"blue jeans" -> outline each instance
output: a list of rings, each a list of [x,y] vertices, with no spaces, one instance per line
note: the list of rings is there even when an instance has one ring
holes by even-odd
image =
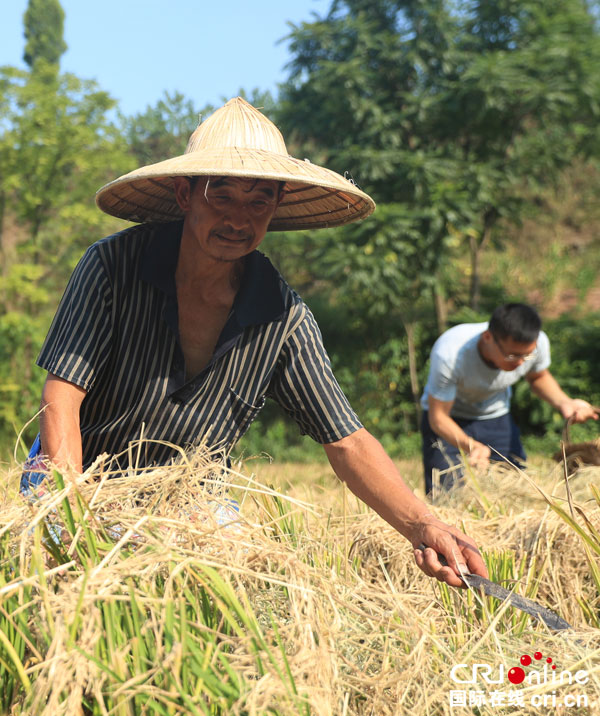
[[[521,468],[526,459],[526,455],[520,439],[520,432],[510,413],[500,417],[484,420],[472,420],[452,417],[468,436],[490,447],[492,451],[490,459],[494,461],[509,461]],[[432,472],[434,468],[444,471],[451,467],[462,463],[460,451],[433,432],[429,424],[428,412],[424,411],[421,422],[422,444],[426,494],[432,491]],[[463,479],[463,470],[458,468],[441,476],[441,485],[445,490],[449,490]]]

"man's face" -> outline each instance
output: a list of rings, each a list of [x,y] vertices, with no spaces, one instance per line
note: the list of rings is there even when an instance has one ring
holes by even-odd
[[[537,345],[537,340],[530,343],[524,343],[518,342],[509,337],[505,338],[498,338],[494,336],[488,331],[489,338],[488,347],[489,351],[488,356],[497,368],[504,371],[512,371],[526,362],[534,358]]]
[[[279,181],[244,179],[229,177],[200,177],[192,188],[187,178],[179,177],[174,180],[175,192],[178,203],[185,215],[184,232],[191,231],[197,246],[204,254],[217,261],[235,261],[254,250],[263,240],[268,226],[281,198]]]

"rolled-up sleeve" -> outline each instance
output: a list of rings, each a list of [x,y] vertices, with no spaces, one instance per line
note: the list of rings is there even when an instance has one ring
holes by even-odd
[[[427,386],[429,395],[438,400],[446,402],[450,402],[455,400],[457,393],[457,383],[452,370],[446,361],[438,353],[434,348],[431,357],[429,376]]]
[[[324,348],[321,333],[315,320],[309,309],[304,306],[304,316],[288,336],[281,351],[276,371],[270,385],[269,394],[299,426],[302,434],[306,434],[321,444],[335,442],[363,427],[336,380],[332,370],[330,360]]]
[[[106,362],[109,353],[113,326],[111,287],[107,272],[98,250],[94,245],[88,249],[74,270],[60,303],[37,361],[40,367],[87,390],[91,388]]]

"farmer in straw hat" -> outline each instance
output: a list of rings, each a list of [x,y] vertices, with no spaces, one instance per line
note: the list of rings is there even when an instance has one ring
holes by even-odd
[[[22,482],[24,492],[44,478],[30,467],[41,460],[82,472],[101,454],[114,455],[115,467],[164,465],[201,440],[226,454],[250,426],[268,395],[299,423],[300,430],[322,444],[336,474],[361,498],[413,543],[416,561],[424,573],[460,587],[458,575],[463,568],[485,576],[485,567],[472,539],[439,521],[411,492],[378,442],[363,428],[335,380],[314,316],[264,256],[256,251],[267,231],[331,227],[365,218],[376,208],[371,198],[342,176],[316,165],[289,157],[281,133],[267,118],[239,97],[212,114],[192,135],[184,155],[138,169],[104,186],[97,194],[97,206],[110,214],[141,223],[95,243],[87,250],[72,275],[37,361],[48,373],[42,394],[41,432]],[[451,567],[441,565],[436,551],[444,555]],[[431,549],[415,549],[423,543]]]

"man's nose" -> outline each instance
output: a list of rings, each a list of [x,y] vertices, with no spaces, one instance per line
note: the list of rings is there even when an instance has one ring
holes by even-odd
[[[240,202],[231,202],[231,204],[228,208],[224,216],[224,221],[234,230],[238,231],[248,227],[249,223],[249,218],[245,203]]]

